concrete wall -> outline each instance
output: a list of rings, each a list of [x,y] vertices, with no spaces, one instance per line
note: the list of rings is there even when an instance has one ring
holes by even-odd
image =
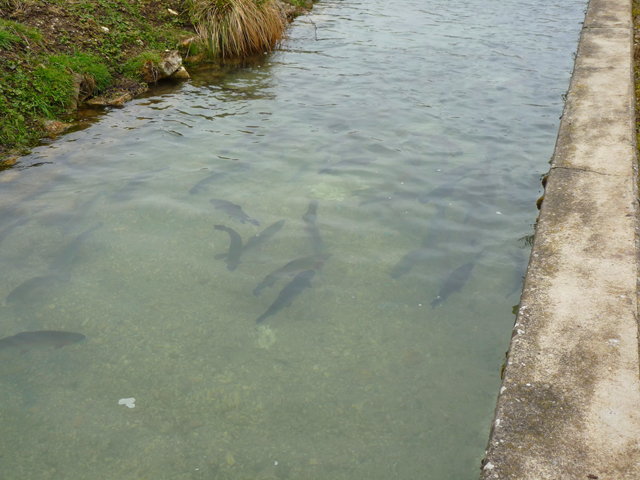
[[[633,67],[633,35],[630,0],[590,0],[543,201],[533,247],[486,454],[480,479],[640,479],[640,393],[637,309],[638,261],[638,216]]]

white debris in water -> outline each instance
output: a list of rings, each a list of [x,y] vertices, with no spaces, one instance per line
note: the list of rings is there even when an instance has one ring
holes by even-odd
[[[498,211],[496,213],[497,215],[501,215],[502,213]]]
[[[135,408],[135,403],[136,399],[133,397],[129,397],[131,398],[123,398],[119,400],[118,404],[120,405],[124,405],[129,408],[131,409]]]

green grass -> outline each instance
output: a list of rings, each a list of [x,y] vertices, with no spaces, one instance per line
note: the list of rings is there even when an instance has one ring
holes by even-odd
[[[160,55],[154,52],[146,51],[132,58],[126,62],[123,69],[123,73],[127,76],[135,79],[139,81],[141,80],[141,71],[146,64],[150,63],[154,66],[159,64],[161,60]]]
[[[49,61],[54,65],[66,68],[74,73],[80,74],[91,81],[95,86],[96,93],[103,91],[111,83],[112,77],[107,66],[101,58],[96,55],[81,53],[75,53],[72,55],[57,55],[50,57]]]
[[[32,42],[39,43],[42,39],[41,33],[37,30],[13,21],[0,19],[0,50],[8,50],[17,45],[28,45]]]
[[[0,85],[0,144],[21,144],[28,143],[37,137],[37,128],[34,128],[33,120],[43,118],[52,118],[65,112],[72,102],[74,95],[74,73],[80,74],[95,84],[95,89],[102,90],[110,84],[111,76],[107,67],[98,56],[81,53],[70,55],[54,55],[33,69],[18,65],[4,77]],[[32,119],[30,123],[27,119]]]

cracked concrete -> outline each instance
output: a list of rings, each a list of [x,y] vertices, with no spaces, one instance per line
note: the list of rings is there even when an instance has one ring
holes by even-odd
[[[637,307],[638,266],[638,209],[633,70],[633,37],[630,0],[590,0],[537,227],[531,256],[485,458],[482,463],[481,479],[640,479],[640,394]]]

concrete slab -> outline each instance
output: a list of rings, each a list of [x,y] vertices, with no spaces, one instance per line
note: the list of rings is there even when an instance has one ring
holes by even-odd
[[[576,64],[563,115],[507,361],[485,459],[482,464],[481,479],[640,479],[640,379],[637,312],[638,261],[638,214],[631,14],[631,0],[591,0],[581,37]]]

